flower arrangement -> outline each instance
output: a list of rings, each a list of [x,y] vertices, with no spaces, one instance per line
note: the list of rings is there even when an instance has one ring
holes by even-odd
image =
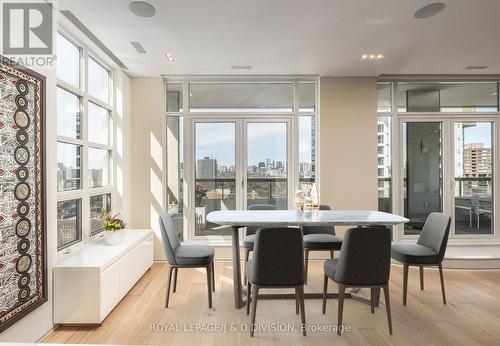
[[[196,184],[195,189],[195,198],[198,200],[200,200],[206,197],[207,193],[207,190],[205,186],[200,184]]]
[[[113,216],[111,216],[111,212],[108,211],[104,209],[101,209],[100,214],[101,215],[95,218],[95,219],[102,223],[106,231],[110,231],[115,232],[124,229],[126,225],[122,219],[118,218],[119,213],[117,213]]]

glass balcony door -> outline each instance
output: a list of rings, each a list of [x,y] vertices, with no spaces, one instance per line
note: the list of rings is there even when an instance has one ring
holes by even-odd
[[[453,194],[454,234],[458,236],[469,235],[490,235],[494,233],[494,154],[493,150],[494,136],[494,121],[472,121],[466,120],[453,120],[454,144],[454,189]]]
[[[245,202],[247,208],[254,204],[269,204],[274,205],[278,209],[284,210],[288,209],[289,174],[288,166],[289,168],[289,122],[285,120],[245,120],[246,148],[246,166],[245,183],[246,197]]]

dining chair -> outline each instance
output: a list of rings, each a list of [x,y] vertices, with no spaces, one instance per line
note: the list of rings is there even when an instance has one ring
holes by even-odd
[[[212,290],[215,291],[214,262],[214,248],[208,245],[193,245],[182,244],[179,240],[173,222],[171,215],[167,213],[162,213],[159,218],[160,228],[165,252],[169,266],[167,287],[165,301],[165,308],[168,308],[171,284],[172,282],[172,274],[174,274],[173,285],[173,293],[176,292],[178,268],[205,268],[207,276],[208,304],[209,308],[212,308]]]
[[[441,285],[443,304],[446,304],[446,298],[442,265],[443,260],[447,245],[451,221],[451,217],[441,213],[434,212],[429,214],[416,244],[392,244],[391,253],[391,257],[395,260],[403,264],[403,305],[406,305],[407,301],[408,271],[410,266],[418,266],[420,274],[420,288],[424,291],[424,267],[437,266],[439,270]]]
[[[246,272],[246,265],[249,259],[250,251],[252,251],[254,247],[255,237],[256,237],[256,233],[261,227],[247,226],[245,236],[243,239],[244,257],[244,263],[245,267],[244,274],[244,285],[247,281]],[[276,206],[269,204],[255,204],[248,206],[248,210],[277,210]]]
[[[314,251],[330,251],[330,255],[333,260],[334,256],[334,251],[340,250],[342,245],[342,239],[336,235],[334,226],[303,226],[302,228],[304,245],[305,269],[305,284],[307,284],[308,272],[309,252]],[[331,210],[330,206],[326,205],[320,205],[318,210]]]
[[[371,312],[375,313],[375,297],[378,297],[378,293],[381,287],[384,291],[386,310],[389,329],[389,334],[392,335],[392,324],[389,291],[390,262],[391,258],[391,230],[384,227],[360,227],[348,229],[345,234],[339,258],[327,260],[324,264],[324,275],[323,298],[322,313],[326,314],[326,301],[328,286],[328,280],[331,279],[338,284],[338,317],[337,334],[341,336],[342,330],[342,325],[345,291],[347,287],[362,288],[371,288]]]
[[[304,284],[303,247],[302,234],[300,228],[265,228],[257,231],[256,236],[253,255],[246,268],[246,274],[248,279],[247,288],[247,301],[246,310],[247,316],[250,312],[250,302],[251,304],[251,315],[250,336],[253,337],[255,329],[256,312],[259,290],[265,288],[294,288],[296,300],[296,314],[299,314],[299,304],[300,308],[303,335],[306,336],[305,322],[304,292],[303,288]]]

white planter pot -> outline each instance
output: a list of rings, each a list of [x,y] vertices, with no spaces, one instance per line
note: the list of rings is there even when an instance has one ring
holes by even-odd
[[[123,242],[124,238],[124,234],[123,230],[115,231],[105,231],[107,230],[103,231],[104,235],[105,241],[107,245],[114,246],[119,245]]]

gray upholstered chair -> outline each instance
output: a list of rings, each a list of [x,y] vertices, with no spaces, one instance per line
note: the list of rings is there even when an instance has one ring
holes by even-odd
[[[324,272],[323,305],[322,309],[323,315],[326,311],[326,300],[329,278],[338,284],[338,328],[337,333],[341,336],[342,328],[342,322],[345,291],[346,287],[366,287],[371,289],[371,312],[374,313],[375,307],[375,298],[381,287],[384,292],[389,332],[392,336],[392,325],[389,292],[389,284],[391,253],[391,230],[387,228],[377,227],[349,228],[344,235],[344,239],[339,258],[327,260],[324,264]]]
[[[407,299],[408,274],[409,266],[418,266],[420,271],[420,289],[424,290],[424,266],[437,266],[439,270],[441,285],[443,304],[446,304],[446,299],[442,263],[446,250],[450,228],[451,218],[445,214],[433,212],[428,217],[421,232],[416,244],[393,244],[391,254],[393,259],[403,264],[403,305],[406,305]]]
[[[305,257],[305,282],[307,285],[309,253],[311,251],[330,251],[331,258],[334,259],[334,251],[340,250],[342,245],[342,239],[336,235],[334,226],[302,226]],[[320,205],[319,210],[330,210],[329,205]]]
[[[256,311],[259,289],[264,288],[294,288],[296,296],[296,312],[298,315],[300,306],[302,327],[303,335],[306,336],[305,323],[304,294],[303,290],[304,282],[303,248],[302,234],[300,228],[268,228],[257,230],[252,260],[247,263],[246,272],[248,280],[247,287],[248,296],[247,301],[247,315],[249,314],[251,301],[252,306],[250,332],[250,336],[254,336]]]
[[[243,239],[244,257],[245,257],[244,264],[245,262],[245,270],[246,268],[246,263],[248,262],[250,253],[253,249],[257,230],[263,227],[248,226],[250,227],[246,227],[246,231],[245,236]],[[248,205],[248,210],[275,210],[277,209],[275,205],[267,204],[254,204],[249,206]],[[247,281],[246,272],[244,269],[244,285]]]
[[[213,247],[206,245],[191,245],[181,244],[178,238],[171,216],[167,213],[162,213],[159,218],[160,228],[166,255],[169,265],[168,282],[166,292],[165,307],[168,308],[171,283],[172,283],[172,272],[174,276],[173,292],[176,292],[178,268],[196,268],[201,267],[206,268],[207,277],[208,303],[209,308],[212,308],[212,290],[215,291],[214,263],[214,251]]]

